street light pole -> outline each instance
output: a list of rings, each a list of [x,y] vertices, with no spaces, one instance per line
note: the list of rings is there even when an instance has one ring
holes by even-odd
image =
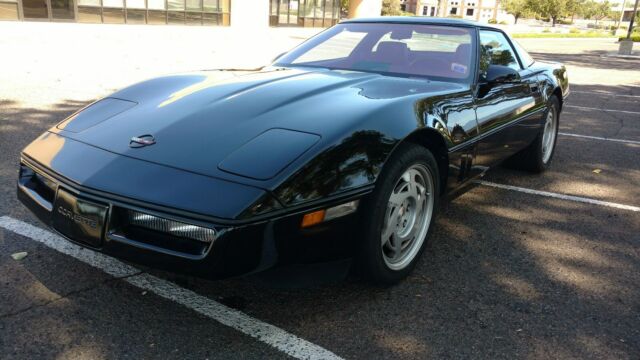
[[[617,31],[619,27],[620,27],[624,17],[624,8],[625,10],[627,0],[623,0],[622,6],[621,8],[621,12],[617,26],[616,31]]]
[[[640,0],[636,0],[635,3],[631,18],[629,27],[627,35],[627,39],[628,41],[631,37],[631,36],[633,29],[634,21],[637,13],[638,5],[640,1]]]

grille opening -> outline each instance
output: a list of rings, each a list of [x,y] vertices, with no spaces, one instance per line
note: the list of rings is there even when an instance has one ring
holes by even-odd
[[[55,198],[56,184],[24,164],[20,164],[19,183],[22,187],[23,186],[49,203],[49,205],[53,204]]]
[[[176,255],[203,256],[216,238],[215,230],[136,211],[114,207],[111,220],[109,235],[114,240],[145,245],[153,250],[176,253]]]

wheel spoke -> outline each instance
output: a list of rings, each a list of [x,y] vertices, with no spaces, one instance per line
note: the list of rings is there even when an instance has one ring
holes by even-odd
[[[395,218],[393,218],[389,217],[387,220],[382,232],[381,239],[381,245],[383,246],[390,241],[391,236],[394,234],[395,226]]]
[[[406,197],[407,196],[403,193],[392,193],[389,199],[389,204],[397,208],[400,207],[400,206],[405,199]]]
[[[395,236],[393,236],[394,241],[392,245],[393,245],[393,249],[394,253],[393,258],[394,260],[398,260],[401,256],[402,252],[402,238]]]

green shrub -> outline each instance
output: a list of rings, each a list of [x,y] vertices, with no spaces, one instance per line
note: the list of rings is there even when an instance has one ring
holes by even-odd
[[[504,21],[500,21],[499,24],[504,25],[508,25],[508,22],[503,20]]]
[[[640,34],[632,34],[633,35],[629,38],[634,42],[640,42]],[[626,40],[626,36],[619,38],[619,41]]]
[[[492,18],[493,19],[489,19],[488,22],[490,24],[497,24],[497,20]]]
[[[576,28],[570,28],[569,33],[576,34],[576,33],[580,33],[580,30]]]
[[[574,23],[569,19],[560,19],[556,22],[559,24],[566,25],[571,25]]]
[[[600,24],[589,23],[588,25],[587,23],[587,28],[596,29],[607,29],[610,27]]]
[[[550,29],[546,28],[541,32],[545,33],[549,33],[552,31]]]

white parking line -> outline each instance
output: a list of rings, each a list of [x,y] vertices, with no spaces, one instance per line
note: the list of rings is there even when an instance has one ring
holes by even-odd
[[[558,134],[564,136],[583,138],[597,140],[625,143],[634,144],[639,144],[640,146],[640,141],[637,141],[620,139],[601,137],[592,136],[576,134],[559,132]]]
[[[602,95],[607,95],[617,97],[619,97],[640,98],[640,95],[630,95],[618,94],[610,92],[598,91],[581,91],[571,90],[571,93],[593,94]]]
[[[31,239],[101,270],[115,277],[120,278],[135,286],[182,305],[271,346],[288,355],[298,359],[332,359],[337,360],[342,359],[332,352],[289,333],[273,325],[263,322],[171,282],[146,273],[142,273],[141,270],[110,257],[81,247],[70,242],[53,233],[7,216],[1,216],[0,221],[0,227]]]
[[[494,183],[481,180],[477,180],[476,183],[486,186],[520,192],[530,194],[572,201],[620,209],[637,212],[640,212],[640,207],[604,201],[570,195],[537,190],[502,184]]]
[[[574,105],[564,105],[564,107],[569,108],[573,108],[581,110],[590,110],[608,112],[616,112],[630,114],[634,114],[640,115],[640,112],[634,111],[621,110],[609,109],[605,109],[589,107],[586,107]]]

